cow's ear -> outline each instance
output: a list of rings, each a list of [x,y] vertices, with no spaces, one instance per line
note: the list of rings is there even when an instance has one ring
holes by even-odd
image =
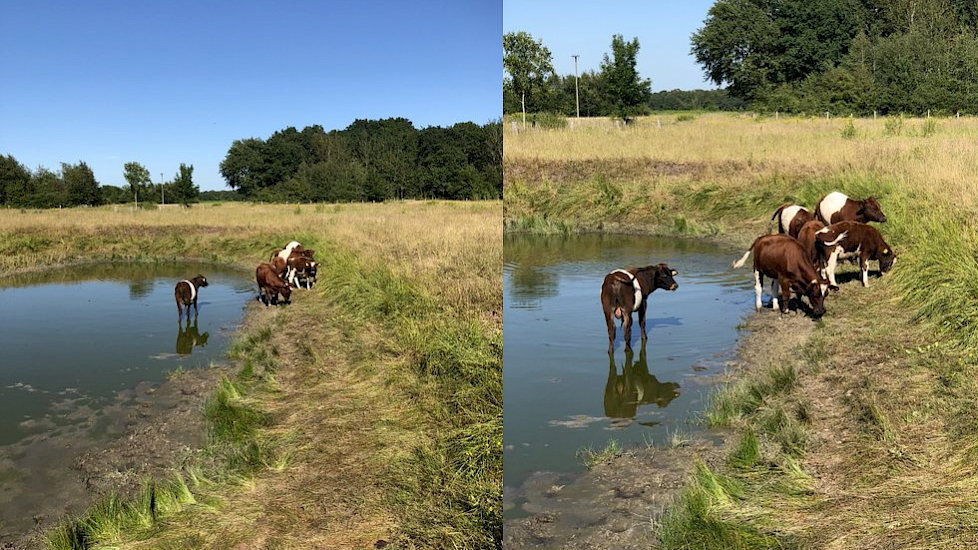
[[[674,269],[671,270],[671,275],[673,276],[678,275],[678,271]]]

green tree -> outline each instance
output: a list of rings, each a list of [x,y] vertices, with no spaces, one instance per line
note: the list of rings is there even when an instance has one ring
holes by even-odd
[[[637,56],[640,47],[637,37],[626,43],[621,35],[614,35],[611,43],[613,58],[605,54],[601,66],[601,73],[611,110],[611,114],[628,122],[633,117],[647,111],[647,105],[651,97],[651,81],[640,77],[636,68]]]
[[[24,196],[30,182],[31,175],[29,170],[21,164],[11,155],[0,156],[0,204],[22,204],[26,199]]]
[[[506,33],[503,38],[504,55],[503,60],[503,65],[510,78],[503,84],[511,86],[514,95],[520,98],[524,127],[527,108],[528,97],[532,102],[535,94],[540,95],[544,91],[545,83],[548,77],[554,74],[551,51],[542,44],[542,40],[534,40],[530,34],[524,31]]]
[[[92,171],[84,161],[76,165],[62,163],[62,178],[65,185],[67,204],[72,206],[83,205],[97,205],[101,203],[99,186]]]
[[[246,196],[250,196],[264,186],[265,182],[262,180],[263,166],[265,154],[263,141],[256,138],[234,140],[225,158],[219,165],[219,169],[228,186],[239,191]]]
[[[124,177],[129,184],[134,202],[138,205],[138,197],[140,190],[145,188],[152,183],[151,177],[148,169],[136,162],[129,162],[124,165]]]
[[[194,166],[181,163],[179,170],[171,184],[170,191],[173,197],[172,202],[181,204],[187,206],[192,202],[196,202],[199,195],[199,187],[193,184],[192,175]]]

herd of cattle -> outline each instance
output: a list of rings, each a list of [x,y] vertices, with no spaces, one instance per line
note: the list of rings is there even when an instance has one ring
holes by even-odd
[[[820,316],[825,313],[824,300],[830,290],[838,290],[835,272],[839,259],[853,259],[859,262],[862,285],[868,286],[868,261],[878,261],[881,274],[890,270],[897,256],[870,222],[885,222],[886,218],[876,199],[854,200],[839,192],[832,192],[821,198],[816,205],[814,214],[800,205],[783,205],[771,217],[778,222],[778,233],[765,235],[756,239],[744,255],[732,265],[735,269],[741,267],[753,252],[754,257],[755,307],[760,310],[764,277],[771,279],[772,308],[784,312],[792,293],[808,298],[813,316]],[[616,270],[606,276],[601,289],[601,299],[609,334],[609,353],[613,352],[616,318],[622,321],[626,350],[630,350],[631,312],[638,312],[643,344],[646,340],[645,319],[648,295],[656,289],[675,290],[678,286],[673,277],[679,273],[665,264],[660,264],[626,270]]]
[[[292,241],[283,248],[274,251],[269,260],[258,265],[256,269],[256,280],[259,292],[258,297],[266,306],[279,303],[279,294],[284,299],[283,303],[289,303],[292,288],[301,288],[310,289],[315,281],[318,265],[314,258],[315,250],[305,249],[298,241]],[[197,299],[200,288],[208,286],[206,278],[201,274],[192,279],[182,280],[175,285],[174,295],[178,310],[178,316],[182,318],[184,307],[189,321],[191,307],[197,312]]]

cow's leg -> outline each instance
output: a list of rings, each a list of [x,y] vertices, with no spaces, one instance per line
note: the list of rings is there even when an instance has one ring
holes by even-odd
[[[195,315],[199,314],[199,310],[197,302],[197,297],[195,297],[193,303],[193,304],[195,311]],[[189,310],[189,305],[187,309],[188,321],[190,313]]]
[[[646,314],[647,300],[643,299],[638,311],[638,315],[640,328],[641,332],[641,337],[643,348],[647,339],[646,324]]]
[[[623,335],[625,343],[625,348],[626,352],[631,350],[631,343],[630,345],[632,321],[631,309],[630,307],[628,312],[623,310],[622,314],[623,322]]]
[[[763,276],[760,271],[754,269],[755,289],[755,297],[756,295],[755,305],[756,311],[760,311],[762,307],[762,290]]]
[[[772,310],[780,310],[779,301],[779,280],[771,278]]]
[[[780,286],[780,291],[782,299],[781,305],[780,309],[781,313],[786,313],[787,309],[788,302],[791,295],[790,282],[787,277],[783,277],[779,280]]]
[[[826,269],[828,278],[831,286],[838,287],[835,276],[835,272],[837,264],[839,252],[839,248],[834,249],[829,256]]]
[[[182,305],[179,299],[176,302],[178,310],[178,319],[181,319],[183,315],[183,310]]]
[[[604,314],[607,326],[609,343],[608,350],[609,355],[613,354],[613,346],[616,330],[614,319],[612,311],[614,309],[614,305],[604,304]]]
[[[861,273],[862,283],[864,287],[869,287],[868,274],[868,258],[860,257],[860,267]]]

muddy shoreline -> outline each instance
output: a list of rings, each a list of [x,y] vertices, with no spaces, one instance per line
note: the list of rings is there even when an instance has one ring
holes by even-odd
[[[0,519],[0,549],[32,549],[44,547],[44,534],[67,517],[83,514],[99,497],[115,492],[125,495],[132,495],[145,479],[161,479],[177,465],[199,459],[205,440],[205,422],[201,409],[220,377],[230,371],[229,365],[183,371],[163,383],[145,383],[119,393],[111,404],[97,413],[86,406],[74,407],[69,401],[60,407],[77,423],[55,435],[36,435],[0,449],[0,502],[16,516]],[[55,487],[59,496],[56,501],[47,497]]]

